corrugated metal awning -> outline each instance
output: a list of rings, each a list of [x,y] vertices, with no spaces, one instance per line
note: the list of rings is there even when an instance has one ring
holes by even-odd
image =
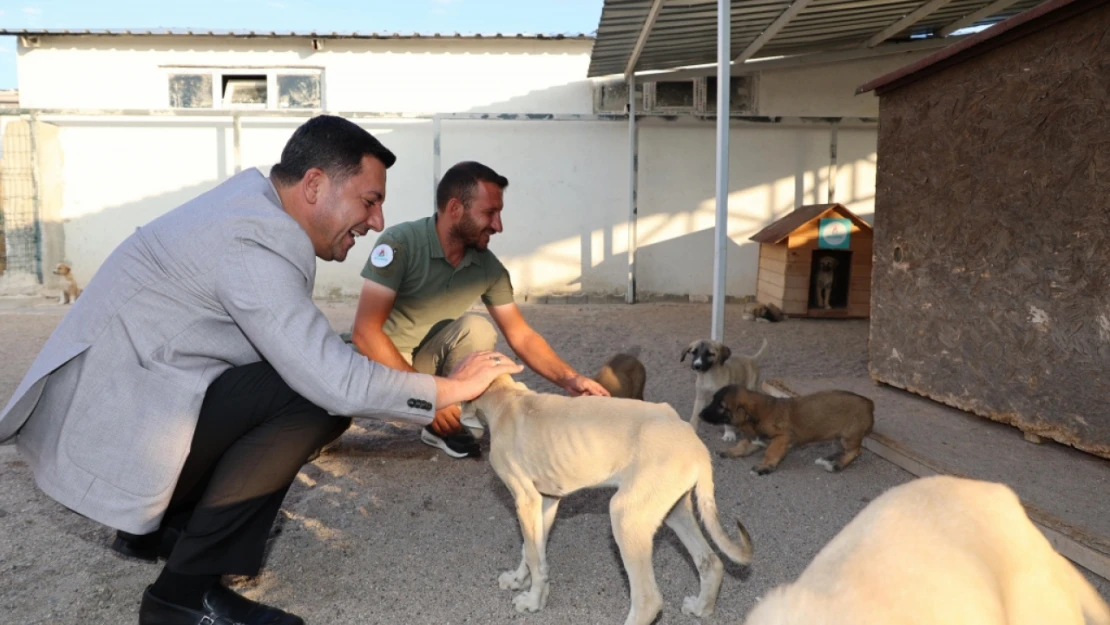
[[[1042,3],[1046,0],[731,0],[731,58],[741,61],[758,58],[873,48],[931,38],[943,38],[963,28],[992,25]],[[717,62],[717,0],[605,0],[593,47],[588,77],[624,74],[633,60],[635,72],[662,70]]]

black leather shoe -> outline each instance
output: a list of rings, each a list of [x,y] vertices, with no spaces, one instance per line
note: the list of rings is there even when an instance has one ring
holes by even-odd
[[[166,527],[155,533],[139,536],[119,531],[110,547],[114,551],[126,557],[135,558],[150,562],[156,562],[159,558],[167,560],[181,532],[176,529]]]
[[[203,601],[203,609],[198,611],[179,605],[166,602],[153,595],[148,586],[142,598],[139,614],[139,625],[306,625],[300,617],[266,605],[252,601],[218,584],[204,594]]]

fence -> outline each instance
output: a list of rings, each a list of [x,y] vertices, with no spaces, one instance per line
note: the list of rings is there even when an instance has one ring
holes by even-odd
[[[711,171],[713,116],[637,114],[636,141],[630,141],[627,114],[384,113],[336,112],[388,137],[388,146],[404,155],[405,167],[390,174],[392,221],[421,217],[434,200],[434,186],[444,165],[464,158],[511,164],[514,193],[528,213],[515,212],[514,237],[498,239],[522,294],[623,294],[628,302],[644,297],[701,293],[706,237],[713,233],[702,206],[713,198],[713,185],[701,184],[700,171]],[[270,165],[293,128],[309,116],[281,111],[231,111],[20,109],[0,112],[5,152],[0,167],[4,188],[5,271],[0,276],[0,295],[54,288],[53,263],[71,261],[79,280],[88,279],[111,249],[137,227],[246,167]],[[868,118],[732,116],[736,147],[729,235],[739,239],[729,255],[729,294],[754,293],[754,247],[741,249],[743,234],[800,203],[819,203],[836,192],[840,202],[869,202],[871,176],[865,171],[872,153],[875,121]],[[348,268],[321,264],[316,281],[317,293],[355,294],[361,283]],[[647,177],[636,175],[646,162]]]
[[[14,119],[0,127],[3,133],[3,141],[0,147],[0,279],[8,283],[22,283],[29,284],[42,282],[40,219],[36,211],[37,181],[35,175],[34,138],[31,124]]]

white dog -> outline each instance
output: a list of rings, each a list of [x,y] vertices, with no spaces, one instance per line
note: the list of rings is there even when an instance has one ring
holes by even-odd
[[[1006,485],[946,476],[933,476],[893,488],[874,500],[819,552],[795,583],[774,588],[747,616],[746,625],[1084,625],[1084,614],[1095,625],[1110,625],[1110,610],[1086,579],[1054,549],[1027,516],[1017,496]]]
[[[734,563],[749,564],[752,551],[750,537],[739,521],[740,543],[734,543],[720,525],[717,515],[710,453],[688,424],[668,404],[629,399],[594,396],[571,397],[536,393],[507,376],[498,377],[482,396],[462,404],[463,416],[475,415],[490,433],[490,465],[513,496],[523,539],[520,566],[499,576],[500,588],[518,590],[532,584],[512,601],[518,612],[534,612],[544,608],[548,592],[547,540],[561,497],[585,488],[617,486],[610,504],[612,528],[629,582],[632,602],[625,625],[646,625],[654,620],[662,608],[662,597],[656,585],[652,564],[653,536],[663,521],[676,533],[693,558],[700,576],[700,594],[685,598],[682,613],[705,617],[713,612],[723,575],[723,565],[704,538],[694,517],[691,493],[696,495],[700,518],[716,544]]]

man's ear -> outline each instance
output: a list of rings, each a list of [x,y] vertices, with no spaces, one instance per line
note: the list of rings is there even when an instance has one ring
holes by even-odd
[[[445,212],[454,219],[458,219],[465,212],[466,206],[457,198],[450,198],[445,208]]]
[[[306,201],[311,204],[315,204],[318,200],[322,191],[322,186],[325,182],[326,176],[322,170],[318,168],[309,168],[302,179],[303,192]]]

